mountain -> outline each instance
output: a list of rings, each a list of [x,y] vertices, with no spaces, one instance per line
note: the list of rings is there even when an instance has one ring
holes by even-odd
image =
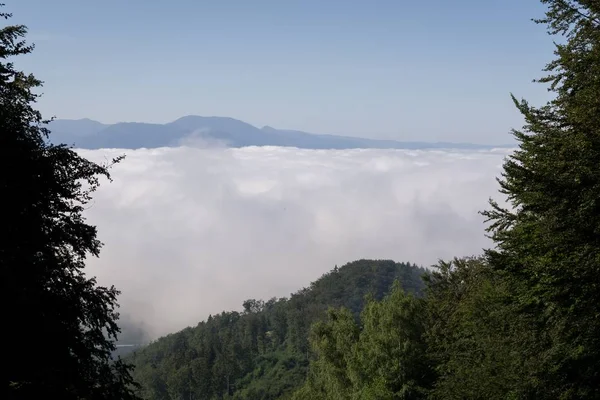
[[[52,129],[65,134],[80,136],[84,135],[88,135],[96,133],[109,126],[93,120],[85,118],[86,119],[72,120],[55,120],[50,123]]]
[[[93,120],[85,118],[87,119],[71,120],[55,120],[50,123],[49,127],[52,132],[51,137],[52,141],[56,143],[65,143],[70,145],[96,133],[101,131],[109,126]]]
[[[421,276],[427,273],[425,269],[406,263],[397,263],[387,260],[359,260],[334,269],[310,285],[287,298],[273,299],[266,302],[252,299],[243,302],[243,312],[231,311],[212,316],[197,325],[159,339],[129,355],[127,359],[135,365],[134,377],[142,386],[142,397],[150,400],[175,398],[212,399],[285,399],[305,381],[311,354],[309,347],[309,329],[314,322],[324,320],[329,307],[347,307],[357,319],[368,293],[378,300],[384,297],[390,290],[394,281],[398,280],[406,292],[421,296],[424,286]]]
[[[393,149],[421,149],[444,148],[467,149],[487,149],[506,146],[497,146],[462,143],[438,142],[434,143],[422,142],[405,142],[311,133],[292,130],[281,130],[266,126],[261,129],[242,121],[227,117],[206,117],[190,115],[166,124],[156,124],[132,122],[108,125],[88,119],[74,120],[56,120],[50,123],[49,127],[51,131],[50,140],[54,144],[63,143],[86,149],[115,148],[133,149],[144,148],[173,147],[189,143],[215,143],[230,147],[263,146],[279,146],[309,149],[343,149],[366,148]]]
[[[499,147],[505,147],[501,146],[485,145],[466,143],[438,142],[423,142],[401,141],[378,139],[372,139],[344,136],[324,134],[315,134],[294,130],[281,130],[266,126],[261,129],[267,133],[277,135],[286,145],[300,148],[319,149],[342,149],[365,148],[394,149],[420,149],[443,148],[472,149],[479,149]]]

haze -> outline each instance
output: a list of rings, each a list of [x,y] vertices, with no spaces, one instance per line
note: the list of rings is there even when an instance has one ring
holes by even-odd
[[[334,267],[359,258],[389,259],[414,262],[427,266],[442,258],[478,254],[491,244],[485,239],[483,218],[477,212],[487,207],[487,198],[497,190],[494,179],[508,150],[472,151],[342,150],[336,151],[267,147],[251,147],[238,149],[180,147],[142,150],[127,150],[127,158],[113,169],[113,183],[102,185],[87,213],[90,223],[98,225],[99,238],[106,244],[99,259],[89,259],[89,273],[98,276],[100,283],[116,285],[122,292],[120,299],[124,318],[146,328],[150,338],[176,331],[224,310],[239,309],[245,299],[288,296]],[[97,162],[121,154],[123,150],[80,151],[86,157]]]
[[[543,8],[537,1],[517,0],[489,1],[464,0],[454,1],[280,1],[268,0],[219,2],[179,0],[170,3],[144,0],[89,2],[70,0],[6,0],[15,22],[27,24],[36,52],[18,61],[18,67],[44,80],[44,95],[38,105],[44,116],[80,120],[100,126],[122,122],[168,123],[184,116],[225,116],[252,124],[247,130],[212,133],[234,138],[247,147],[227,148],[173,138],[167,127],[151,126],[152,131],[130,129],[130,138],[143,138],[126,150],[102,147],[124,147],[121,126],[112,130],[115,140],[77,150],[97,162],[125,152],[128,158],[114,169],[114,183],[103,185],[86,213],[105,245],[99,259],[90,259],[88,273],[122,290],[120,301],[126,322],[142,326],[152,338],[195,324],[212,313],[239,308],[244,299],[289,295],[335,266],[361,258],[391,259],[429,265],[441,258],[478,254],[490,244],[485,237],[483,218],[478,214],[498,189],[495,179],[508,148],[469,150],[411,150],[375,149],[324,150],[253,146],[248,133],[278,137],[284,133],[262,127],[402,141],[513,145],[509,131],[523,123],[509,96],[511,92],[539,105],[549,97],[543,85],[533,84],[554,48],[543,28],[531,23],[529,16],[542,16]],[[154,131],[163,135],[149,146]]]

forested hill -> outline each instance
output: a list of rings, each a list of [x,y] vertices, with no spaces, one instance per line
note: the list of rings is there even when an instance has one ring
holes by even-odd
[[[243,399],[285,399],[305,381],[310,354],[309,347],[309,332],[311,324],[325,318],[328,307],[347,307],[357,318],[364,305],[366,296],[370,294],[376,299],[381,299],[388,293],[394,281],[398,280],[406,292],[421,296],[424,285],[421,276],[426,273],[425,269],[406,263],[397,263],[387,260],[359,260],[334,269],[310,285],[287,298],[244,301],[242,312],[226,312],[210,317],[197,325],[159,339],[129,357],[136,366],[135,378],[142,386],[141,396],[148,399],[220,399],[224,398]]]

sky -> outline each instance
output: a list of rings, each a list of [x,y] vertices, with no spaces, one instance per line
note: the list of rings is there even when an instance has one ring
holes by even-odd
[[[485,220],[478,212],[487,208],[490,196],[504,204],[495,180],[508,149],[491,151],[320,150],[269,147],[227,148],[197,148],[186,146],[175,148],[128,150],[126,159],[111,170],[113,181],[103,183],[86,209],[88,222],[98,227],[98,237],[104,244],[99,258],[88,259],[86,274],[98,277],[99,284],[116,286],[123,293],[118,297],[124,322],[144,329],[149,339],[196,324],[208,316],[226,310],[241,310],[243,300],[288,296],[332,269],[358,259],[389,259],[429,266],[442,259],[480,254],[492,245],[485,235]],[[119,149],[79,150],[84,157],[100,162],[123,153]]]
[[[128,121],[166,123],[185,115],[228,116],[256,125],[313,132],[400,140],[457,141],[490,144],[511,143],[510,130],[522,126],[522,119],[511,102],[510,93],[539,105],[549,98],[545,86],[532,83],[552,56],[552,41],[543,28],[530,20],[543,15],[544,7],[536,0],[432,0],[428,1],[384,0],[363,1],[343,0],[233,0],[225,1],[177,0],[106,0],[101,2],[74,0],[5,0],[5,10],[14,14],[11,23],[27,24],[36,51],[18,61],[16,66],[33,73],[45,82],[39,106],[46,116],[71,119],[89,118],[108,123]]]

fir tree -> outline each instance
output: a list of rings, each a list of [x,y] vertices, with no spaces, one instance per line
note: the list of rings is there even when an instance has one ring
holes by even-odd
[[[107,166],[98,165],[83,158],[67,147],[48,144],[48,130],[40,112],[32,108],[38,96],[35,91],[42,83],[32,75],[16,70],[12,61],[13,57],[30,53],[34,47],[25,43],[26,27],[18,25],[0,28],[0,147],[2,151],[0,181],[4,212],[0,241],[0,260],[4,296],[4,325],[3,378],[8,399],[56,398],[65,399],[135,399],[134,387],[128,366],[119,360],[113,362],[111,356],[118,331],[117,323],[116,298],[119,293],[116,289],[98,286],[95,279],[86,277],[83,271],[86,255],[98,256],[101,244],[96,237],[96,228],[85,223],[82,213],[101,177],[109,177]],[[9,19],[10,14],[0,12],[0,19]]]
[[[538,348],[530,350],[530,356],[538,359],[539,367],[536,378],[531,382],[531,394],[538,398],[600,398],[600,238],[600,2],[596,0],[542,0],[548,7],[545,17],[534,22],[547,25],[549,34],[562,36],[563,42],[556,44],[555,59],[546,66],[547,75],[537,81],[547,84],[556,97],[540,108],[512,98],[527,122],[522,130],[512,132],[519,143],[519,149],[505,161],[503,174],[499,182],[512,207],[504,208],[492,201],[491,209],[483,213],[492,221],[489,231],[498,248],[486,252],[491,265],[512,283],[514,301],[537,328],[539,339]]]

